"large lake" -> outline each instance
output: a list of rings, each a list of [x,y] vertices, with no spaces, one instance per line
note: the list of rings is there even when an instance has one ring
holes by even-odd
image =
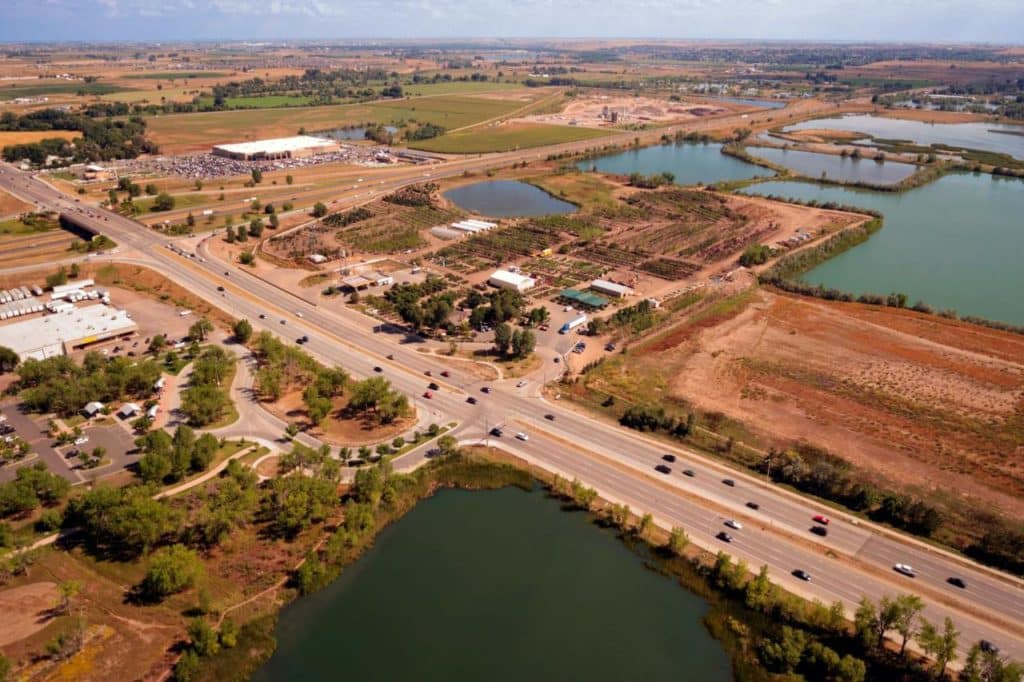
[[[508,488],[490,492],[442,491],[380,534],[372,548],[325,590],[292,603],[282,612],[277,629],[278,649],[253,680],[415,680],[540,682],[650,680],[731,681],[729,657],[700,623],[708,605],[670,579],[645,568],[644,562],[610,532],[597,528],[584,513],[568,513],[543,493]]]
[[[953,308],[963,315],[973,315],[1024,325],[1024,267],[1021,260],[1024,249],[1024,182],[981,174],[951,174],[920,188],[902,193],[886,193],[792,181],[772,181],[745,188],[745,192],[844,204],[875,209],[885,214],[884,227],[865,242],[818,266],[803,277],[809,282],[856,293],[906,292],[912,303],[920,298],[937,309]]]
[[[523,182],[511,180],[481,182],[457,187],[444,192],[444,196],[461,209],[489,217],[510,217],[523,216],[527,217],[569,213],[577,211],[576,205],[557,198],[537,187]]]
[[[918,145],[945,144],[953,147],[1005,153],[1024,160],[1024,126],[983,122],[959,123],[930,123],[864,114],[805,121],[785,127],[784,131],[807,129],[826,129],[861,132],[882,139],[904,140]]]
[[[916,165],[890,161],[878,162],[869,158],[857,159],[830,154],[765,147],[748,147],[748,153],[786,167],[811,178],[818,179],[824,174],[828,179],[846,182],[859,182],[874,185],[891,185],[897,183],[916,172]]]
[[[665,172],[674,173],[676,183],[684,185],[715,183],[719,181],[748,179],[756,176],[771,177],[775,175],[774,171],[754,165],[722,153],[720,144],[697,144],[681,143],[645,147],[578,162],[577,167],[583,170],[590,170],[595,167],[599,172],[626,175],[636,172],[646,175]]]

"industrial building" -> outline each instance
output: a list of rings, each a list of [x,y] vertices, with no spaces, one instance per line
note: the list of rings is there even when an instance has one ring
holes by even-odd
[[[603,294],[618,298],[623,298],[633,294],[634,290],[630,287],[606,280],[602,279],[595,279],[590,284],[590,288]]]
[[[23,361],[30,358],[41,359],[62,355],[93,344],[114,338],[127,336],[137,331],[137,326],[124,310],[118,310],[105,305],[91,305],[80,308],[65,309],[60,312],[0,326],[0,346],[5,346],[15,351]]]
[[[490,277],[488,281],[490,285],[500,289],[511,289],[522,292],[534,287],[536,284],[536,280],[527,276],[505,270],[496,270]]]
[[[329,139],[303,135],[284,138],[278,138],[240,143],[217,145],[212,148],[212,155],[243,161],[305,158],[316,155],[340,151],[341,147],[337,141]]]

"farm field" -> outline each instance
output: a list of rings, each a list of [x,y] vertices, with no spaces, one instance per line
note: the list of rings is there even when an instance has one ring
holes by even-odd
[[[242,97],[233,97],[225,98],[225,106],[231,109],[254,109],[295,106],[305,106],[312,101],[313,97],[298,95],[263,95],[265,96]],[[210,97],[203,97],[204,103],[212,104],[214,99]]]
[[[25,97],[36,97],[52,95],[75,95],[79,93],[92,96],[110,94],[125,89],[120,86],[107,83],[89,83],[70,81],[59,81],[51,83],[26,85],[8,85],[0,87],[0,101],[10,100]]]
[[[504,81],[452,81],[450,82],[426,83],[403,85],[403,92],[407,95],[418,96],[456,94],[475,94],[499,91],[520,90],[527,91],[520,83]]]
[[[510,114],[529,103],[507,99],[451,95],[357,104],[195,113],[152,117],[147,120],[150,136],[166,154],[205,149],[215,144],[293,135],[300,129],[321,130],[369,122],[385,124],[414,119],[421,123],[431,123],[451,129]],[[533,97],[539,97],[543,93],[529,93]]]
[[[200,88],[193,86],[187,87],[140,90],[129,90],[103,95],[102,99],[110,101],[123,102],[131,104],[144,102],[159,103],[163,100],[172,101],[187,101],[201,92]]]
[[[556,125],[528,124],[508,124],[461,131],[426,140],[412,142],[409,146],[416,149],[441,153],[477,153],[498,152],[592,139],[609,135],[614,131]]]
[[[61,138],[67,140],[72,140],[80,138],[83,134],[79,131],[61,130],[47,130],[43,131],[0,131],[0,148],[8,145],[23,144],[30,144],[38,142],[44,139],[57,138]]]
[[[182,80],[201,79],[224,78],[230,75],[228,72],[196,70],[198,71],[180,71],[146,72],[121,74],[117,78],[133,80]]]

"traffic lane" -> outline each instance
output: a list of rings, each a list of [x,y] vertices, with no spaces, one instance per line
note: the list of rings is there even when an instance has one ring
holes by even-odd
[[[752,528],[729,532],[736,538],[733,543],[723,543],[714,537],[723,527],[725,516],[705,509],[683,498],[668,496],[654,484],[619,472],[613,467],[566,453],[557,442],[538,436],[525,443],[512,440],[499,446],[514,451],[528,452],[533,459],[549,463],[565,475],[587,482],[608,497],[629,505],[637,513],[648,512],[668,523],[684,527],[697,544],[713,551],[721,549],[737,559],[743,558],[753,569],[766,563],[774,580],[829,603],[840,598],[851,611],[863,595],[893,595],[913,589],[913,582],[904,586],[887,582],[797,545],[787,546],[772,534],[760,532]],[[933,622],[940,622],[947,615],[953,618],[967,642],[983,638],[998,641],[1005,651],[1015,657],[1024,651],[1024,642],[966,614],[935,603],[927,603],[924,615]],[[797,567],[812,572],[812,582],[802,583],[790,575]],[[609,495],[606,490],[616,491]]]

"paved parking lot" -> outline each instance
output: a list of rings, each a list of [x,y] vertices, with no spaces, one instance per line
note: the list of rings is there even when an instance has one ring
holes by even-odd
[[[0,407],[9,424],[15,428],[15,432],[9,435],[16,435],[29,443],[38,457],[27,463],[29,464],[39,461],[46,463],[50,471],[74,483],[80,482],[85,479],[77,472],[72,470],[61,454],[52,447],[53,440],[48,436],[47,419],[38,416],[26,414],[19,410],[16,403],[6,402]],[[16,469],[24,464],[0,468],[0,482],[12,480],[16,475]]]
[[[114,473],[135,462],[138,457],[134,454],[128,454],[135,451],[134,437],[126,427],[119,423],[118,417],[110,417],[111,421],[98,426],[83,428],[83,435],[90,439],[81,446],[68,446],[62,449],[63,453],[75,448],[85,452],[91,452],[98,447],[105,448],[104,458],[109,460],[110,464],[91,469],[80,468],[80,461],[77,457],[67,461],[83,479],[92,480]]]

